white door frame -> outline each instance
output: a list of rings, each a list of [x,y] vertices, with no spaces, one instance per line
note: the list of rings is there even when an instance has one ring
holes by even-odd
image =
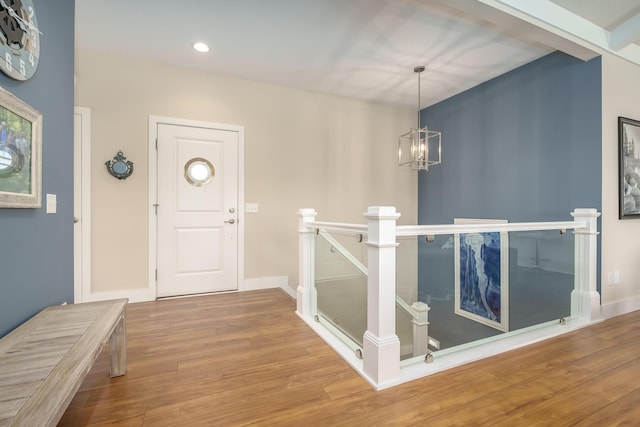
[[[156,280],[157,258],[157,218],[156,214],[157,194],[157,147],[158,125],[162,124],[197,127],[236,132],[238,133],[238,219],[237,227],[238,237],[237,287],[239,291],[243,288],[244,276],[244,156],[244,126],[233,125],[150,115],[149,120],[149,161],[149,250],[149,295],[157,296],[157,284]]]
[[[74,109],[74,303],[86,302],[91,293],[91,111],[88,107],[76,107]],[[80,120],[80,129],[76,134],[75,119],[76,115]]]

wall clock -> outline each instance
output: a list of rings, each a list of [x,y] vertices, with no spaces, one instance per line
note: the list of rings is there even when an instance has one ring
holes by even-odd
[[[37,27],[37,22],[35,8],[32,0],[0,0],[0,70],[13,79],[24,81],[32,77],[37,69],[40,51],[40,33]]]

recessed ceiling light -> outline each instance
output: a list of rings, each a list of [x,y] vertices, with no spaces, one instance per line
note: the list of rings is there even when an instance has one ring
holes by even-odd
[[[193,48],[197,51],[203,53],[209,52],[210,49],[208,45],[202,42],[197,42],[193,44]]]

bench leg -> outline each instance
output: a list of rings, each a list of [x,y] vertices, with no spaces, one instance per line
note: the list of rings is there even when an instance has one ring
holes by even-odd
[[[126,329],[125,313],[123,312],[119,321],[110,338],[109,347],[111,363],[110,376],[113,377],[125,375],[126,371],[127,363]]]

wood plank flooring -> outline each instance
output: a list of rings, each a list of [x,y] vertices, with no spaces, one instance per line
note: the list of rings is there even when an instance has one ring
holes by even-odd
[[[589,328],[385,390],[376,392],[295,315],[295,302],[279,289],[129,304],[127,308],[128,370],[124,377],[110,378],[108,352],[103,352],[64,415],[59,426],[239,426],[243,425],[274,426],[593,426],[640,426],[640,311],[615,318]]]

